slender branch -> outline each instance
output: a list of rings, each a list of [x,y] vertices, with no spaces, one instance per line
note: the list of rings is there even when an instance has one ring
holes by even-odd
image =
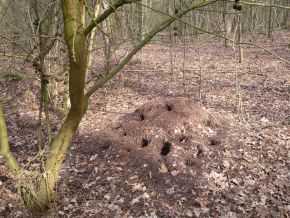
[[[4,35],[0,33],[0,37],[1,37],[15,44],[15,46],[16,44],[18,48],[19,48],[27,54],[30,53],[28,51],[17,42]]]
[[[119,0],[117,1],[109,7],[109,8],[96,18],[92,20],[90,24],[85,28],[84,33],[87,36],[93,29],[96,25],[100,23],[113,13],[120,7],[126,4],[129,4],[134,3],[141,0]]]
[[[112,71],[98,81],[87,91],[86,95],[85,95],[87,99],[97,90],[100,88],[110,80],[133,58],[136,53],[140,50],[158,33],[167,27],[177,19],[181,17],[188,12],[200,7],[211,4],[219,0],[197,0],[185,9],[175,16],[171,16],[163,21],[144,37],[144,39],[138,44],[135,47],[116,67],[112,69]]]
[[[267,4],[252,2],[240,1],[240,3],[247,5],[259,6],[268,7],[273,7],[277,8],[288,9],[289,11],[290,7],[289,6],[279,5],[271,4]]]
[[[96,23],[95,18],[96,20],[96,16],[94,11],[92,11],[92,10],[88,4],[87,1],[84,0],[80,0],[83,5],[84,5],[87,12],[92,21],[95,22],[95,27],[102,33],[108,37],[110,36],[102,29],[102,27],[98,25],[100,23]],[[91,32],[93,30],[92,28]]]

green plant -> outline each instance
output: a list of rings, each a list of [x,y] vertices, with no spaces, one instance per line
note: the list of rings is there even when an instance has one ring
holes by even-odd
[[[20,81],[24,79],[24,78],[25,77],[20,74],[16,72],[13,73],[9,72],[8,73],[4,73],[3,78],[6,78],[12,81]],[[3,74],[2,72],[1,74]]]

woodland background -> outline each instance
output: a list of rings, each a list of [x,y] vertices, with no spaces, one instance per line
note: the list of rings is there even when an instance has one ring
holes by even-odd
[[[56,196],[49,200],[49,206],[43,213],[31,212],[23,202],[22,184],[34,188],[45,171],[44,162],[50,148],[70,110],[72,103],[69,96],[69,81],[71,65],[74,55],[70,55],[64,35],[64,20],[60,1],[24,0],[0,0],[0,98],[8,131],[10,148],[22,170],[16,175],[9,168],[4,158],[0,158],[0,216],[7,217],[55,216],[64,217],[283,217],[289,217],[289,167],[288,163],[290,140],[290,78],[289,74],[290,24],[290,0],[205,1],[210,5],[197,8],[178,18],[179,13],[196,2],[187,0],[140,0],[115,8],[114,4],[124,1],[99,0],[93,1],[72,1],[83,13],[81,19],[83,27],[95,26],[85,39],[86,57],[85,91],[90,91],[92,87],[120,66],[124,67],[112,80],[92,94],[87,110],[72,141],[56,186]],[[148,109],[141,107],[146,102],[160,114],[159,103],[181,98],[190,99],[213,117],[222,122],[214,129],[215,139],[203,132],[210,131],[203,126],[201,132],[204,148],[205,156],[188,161],[179,156],[176,160],[187,164],[196,174],[170,168],[171,159],[158,154],[148,146],[146,151],[133,150],[132,155],[115,152],[114,147],[128,148],[130,141],[143,141],[147,139],[134,135],[134,122],[128,130],[129,140],[122,141],[115,131],[119,122],[130,123],[137,112]],[[165,20],[173,17],[173,22],[144,44],[147,36]],[[136,53],[128,63],[122,63],[125,58],[142,43],[146,46]],[[111,7],[111,15],[96,25],[92,20],[102,16]],[[146,153],[163,161],[167,166],[160,162],[148,161]],[[159,122],[153,119],[148,124],[149,129]],[[182,105],[187,111],[181,100],[171,104]],[[191,143],[195,135],[189,134],[188,139]],[[143,165],[149,165],[149,169],[144,172]],[[191,114],[193,120],[198,114]],[[134,165],[136,159],[141,161]],[[61,1],[65,4],[71,1]]]

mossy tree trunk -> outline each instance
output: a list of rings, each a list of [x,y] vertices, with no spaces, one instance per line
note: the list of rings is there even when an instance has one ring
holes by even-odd
[[[11,152],[9,147],[9,143],[7,130],[3,111],[1,101],[0,104],[0,153],[5,159],[9,167],[13,172],[16,176],[19,172],[20,168],[14,157]]]
[[[43,178],[42,178],[36,193],[32,194],[30,190],[22,189],[23,194],[22,195],[28,206],[36,210],[44,210],[50,204],[61,167],[70,143],[77,129],[83,115],[86,109],[86,101],[84,95],[87,50],[86,47],[86,36],[84,33],[84,29],[82,21],[82,6],[80,2],[75,0],[63,0],[61,1],[64,20],[65,38],[69,53],[69,88],[71,107],[65,120],[61,127],[57,136],[52,144],[45,162]]]

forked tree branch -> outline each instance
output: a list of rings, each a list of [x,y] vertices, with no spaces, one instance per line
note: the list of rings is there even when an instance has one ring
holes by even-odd
[[[116,0],[109,8],[96,18],[92,20],[90,24],[85,28],[84,33],[86,36],[93,30],[96,25],[100,23],[108,17],[113,13],[120,7],[126,4],[129,4],[134,3],[139,1],[141,0]]]

